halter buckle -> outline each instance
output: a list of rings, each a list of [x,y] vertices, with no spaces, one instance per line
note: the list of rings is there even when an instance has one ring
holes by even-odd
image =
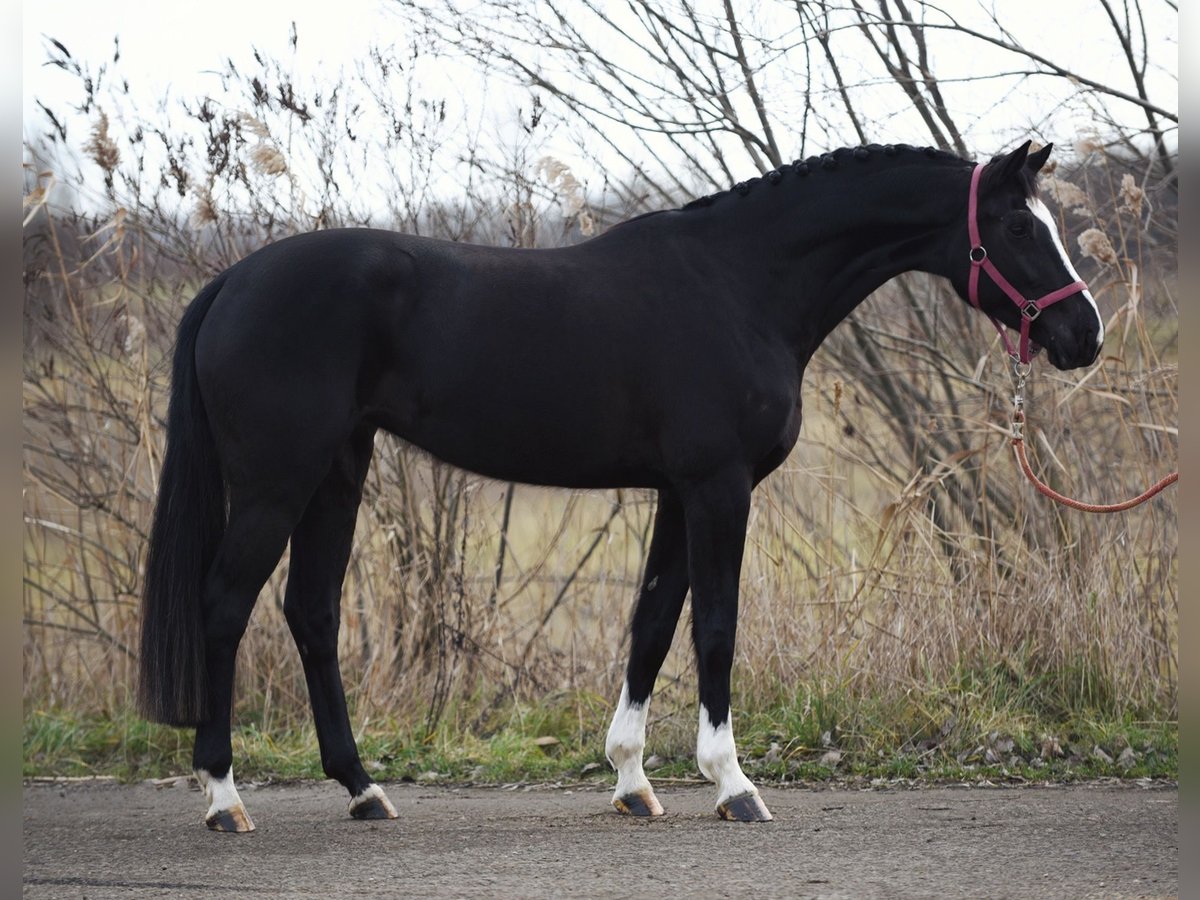
[[[987,259],[987,252],[985,247],[981,245],[970,248],[969,255],[970,262],[974,265],[980,265]]]
[[[1042,309],[1033,302],[1028,302],[1022,309],[1022,314],[1027,320],[1031,322],[1038,318],[1042,311]]]

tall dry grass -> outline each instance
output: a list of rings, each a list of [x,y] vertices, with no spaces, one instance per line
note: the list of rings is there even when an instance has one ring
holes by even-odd
[[[1093,518],[1052,506],[1021,481],[1007,444],[1008,372],[988,326],[935,279],[913,276],[889,285],[858,312],[816,357],[805,379],[806,422],[797,449],[755,495],[744,567],[735,682],[743,709],[785,696],[809,709],[834,697],[896,703],[905,737],[940,729],[971,706],[1002,715],[1004,702],[978,694],[976,674],[1010,683],[1048,716],[1097,715],[1170,718],[1176,710],[1178,637],[1175,497],[1169,493],[1130,514]],[[52,162],[45,147],[30,146],[26,197],[25,514],[24,693],[27,709],[64,708],[118,715],[132,706],[139,581],[163,444],[169,348],[181,309],[205,280],[258,243],[300,230],[370,222],[454,238],[526,245],[578,239],[581,221],[611,222],[629,211],[579,201],[579,184],[537,157],[536,106],[526,140],[493,165],[473,145],[461,196],[436,200],[440,112],[428,109],[351,152],[405,159],[386,221],[372,220],[335,176],[353,161],[329,134],[353,130],[363,108],[325,92],[318,103],[265,62],[263,72],[239,77],[247,92],[239,108],[196,105],[187,124],[206,138],[191,142],[165,122],[114,133],[95,93],[86,174]],[[498,484],[456,471],[381,435],[367,485],[343,596],[341,659],[357,730],[381,718],[431,727],[451,708],[469,727],[515,704],[561,700],[602,713],[619,689],[625,658],[625,631],[652,520],[653,497],[641,492],[579,493]],[[1089,277],[1108,324],[1102,362],[1079,375],[1038,365],[1030,389],[1029,440],[1042,476],[1065,491],[1096,501],[1133,494],[1175,464],[1178,414],[1172,217],[1116,157],[1095,149],[1049,184],[1072,244],[1084,233]],[[270,730],[308,721],[304,679],[281,613],[287,556],[261,595],[238,659],[238,717]],[[660,678],[657,716],[690,727],[695,684],[686,626]],[[391,110],[386,61],[378,61],[377,115]],[[106,187],[88,193],[98,171]]]

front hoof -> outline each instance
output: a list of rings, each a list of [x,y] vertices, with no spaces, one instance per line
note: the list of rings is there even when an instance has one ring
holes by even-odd
[[[207,826],[211,831],[230,833],[248,833],[254,831],[255,827],[244,807],[240,804],[234,807],[209,813],[205,820]]]
[[[372,785],[350,801],[349,810],[351,817],[360,820],[374,820],[395,819],[399,817],[397,812],[381,788],[377,785]]]
[[[728,821],[749,822],[770,822],[773,818],[758,794],[753,792],[748,792],[728,799],[718,805],[716,811],[721,818]]]
[[[660,816],[664,814],[663,809],[652,790],[648,788],[642,791],[613,798],[612,805],[621,813],[638,817],[649,817]]]

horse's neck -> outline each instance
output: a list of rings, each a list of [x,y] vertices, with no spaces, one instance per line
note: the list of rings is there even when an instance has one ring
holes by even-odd
[[[790,173],[780,185],[757,184],[746,197],[731,196],[712,205],[712,224],[729,236],[722,254],[746,276],[750,290],[745,302],[758,303],[803,357],[810,355],[831,330],[874,290],[897,275],[914,269],[949,277],[949,243],[961,223],[964,235],[969,168],[940,160],[895,161],[882,159],[863,162],[848,160],[835,170],[814,172],[805,177]]]

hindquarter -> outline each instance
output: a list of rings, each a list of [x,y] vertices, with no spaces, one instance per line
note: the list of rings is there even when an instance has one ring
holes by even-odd
[[[370,382],[384,367],[370,341],[377,328],[381,295],[407,262],[404,256],[386,253],[374,231],[305,234],[264,248],[231,268],[198,333],[195,354],[196,375],[208,418],[228,479],[255,480],[312,466],[324,470],[359,422]]]

